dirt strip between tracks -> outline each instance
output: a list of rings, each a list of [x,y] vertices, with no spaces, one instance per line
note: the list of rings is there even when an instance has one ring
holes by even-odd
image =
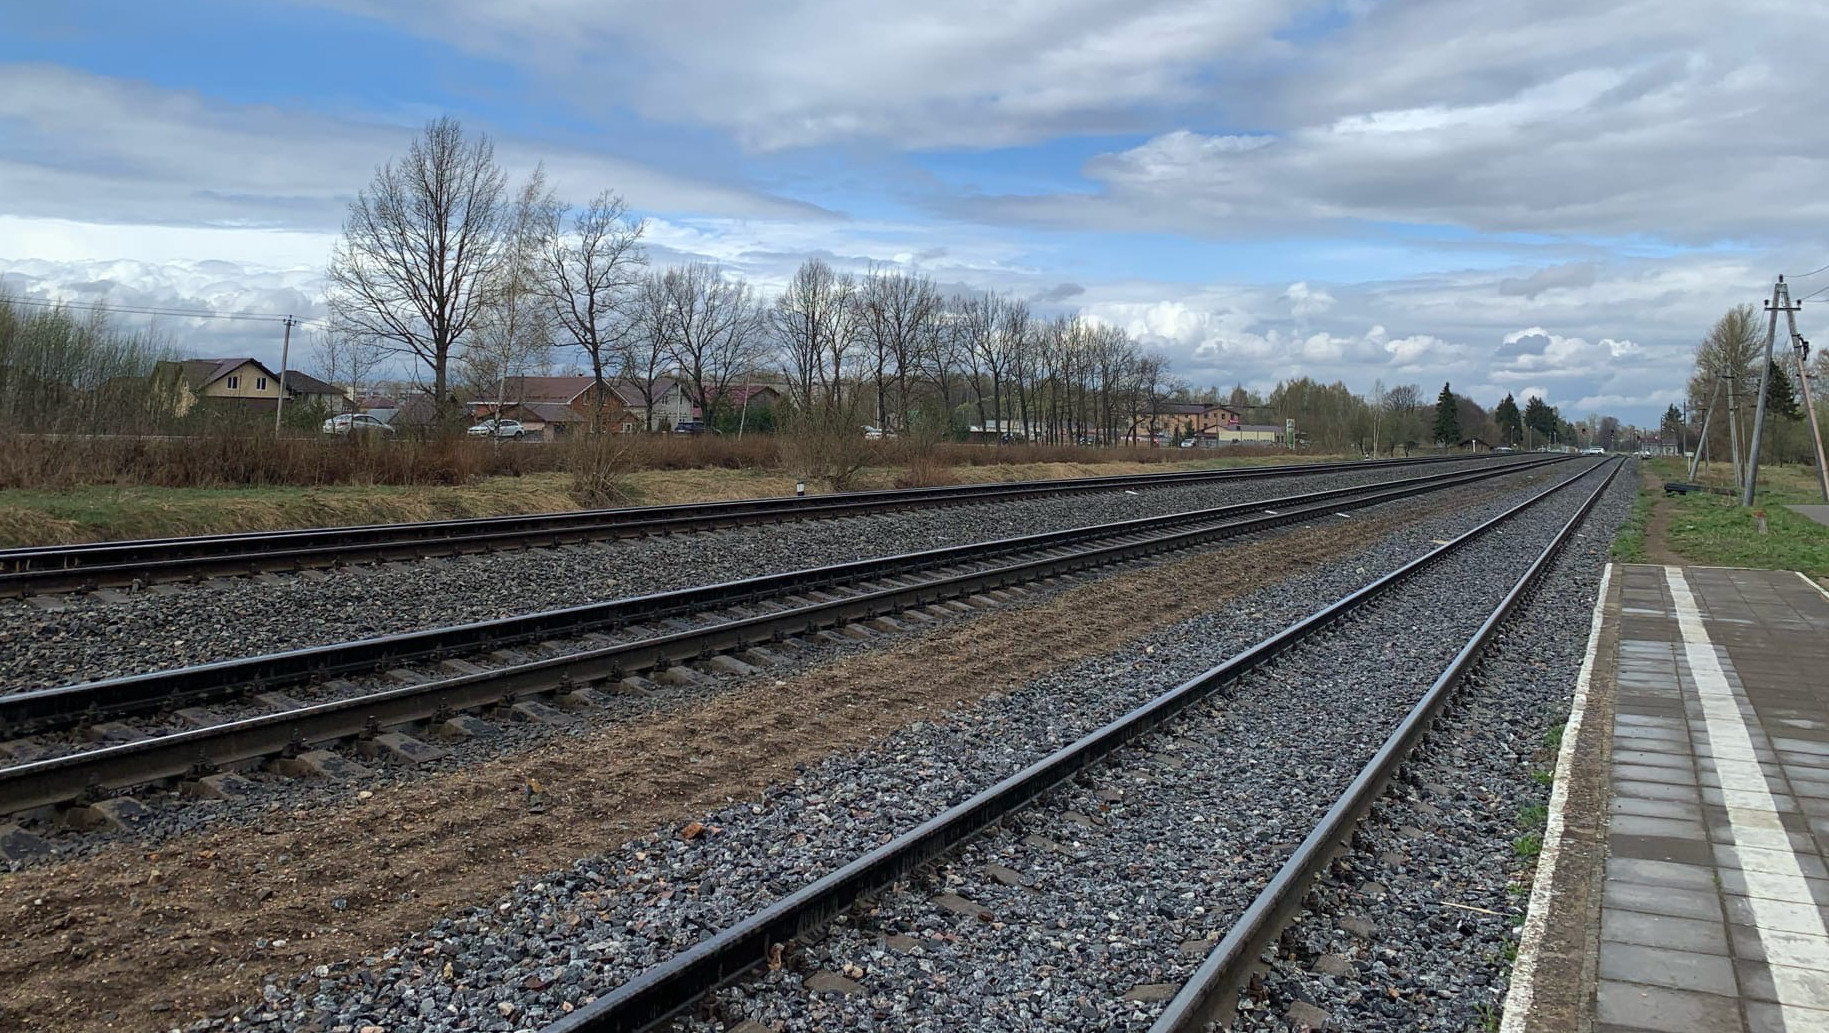
[[[769,782],[793,778],[796,766],[866,746],[903,726],[1083,659],[1115,651],[1146,634],[1364,547],[1423,515],[1455,510],[1519,487],[1512,482],[1420,502],[1405,515],[1386,514],[1292,532],[1266,542],[1220,550],[1079,585],[1044,601],[942,626],[775,681],[766,678],[641,722],[613,725],[427,781],[386,787],[359,803],[352,783],[347,806],[272,813],[261,821],[162,844],[155,851],[128,842],[82,858],[0,877],[0,1028],[11,1030],[168,1030],[255,1003],[265,978],[379,953],[455,908],[492,903],[522,875],[550,871],[658,828],[679,825],[732,799],[756,798]],[[523,791],[531,778],[543,788],[543,810],[532,814]]]

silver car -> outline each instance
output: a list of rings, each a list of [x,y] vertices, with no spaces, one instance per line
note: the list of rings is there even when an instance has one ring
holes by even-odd
[[[373,435],[390,436],[396,433],[394,428],[374,417],[367,414],[355,413],[344,413],[332,417],[324,421],[321,428],[324,433],[340,436],[359,435]]]
[[[493,420],[486,420],[469,428],[467,433],[472,436],[491,437],[499,439],[522,439],[526,432],[521,423],[515,420]]]

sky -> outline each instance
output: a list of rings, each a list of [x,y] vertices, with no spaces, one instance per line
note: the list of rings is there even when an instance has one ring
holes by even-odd
[[[856,0],[522,0],[0,1],[0,288],[19,297],[319,318],[325,265],[351,198],[431,119],[447,114],[490,138],[515,177],[542,163],[560,196],[580,202],[612,189],[644,218],[654,261],[712,260],[769,290],[811,255],[854,270],[882,261],[929,274],[949,289],[995,289],[1116,324],[1165,354],[1184,382],[1267,390],[1286,377],[1453,388],[1490,407],[1507,393],[1541,395],[1576,420],[1596,412],[1647,425],[1682,394],[1695,343],[1726,308],[1767,297],[1776,274],[1797,277],[1797,297],[1828,285],[1829,239],[1829,121],[1820,117],[1829,8],[1818,0],[1540,0],[1502,5],[1451,0],[1030,0],[879,3]],[[158,332],[187,354],[279,356],[275,323],[157,317]],[[1806,338],[1823,307],[1801,313]]]

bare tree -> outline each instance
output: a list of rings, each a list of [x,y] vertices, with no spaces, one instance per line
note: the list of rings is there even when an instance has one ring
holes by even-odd
[[[860,323],[867,350],[866,364],[875,387],[877,426],[904,432],[909,429],[909,379],[919,368],[921,347],[936,332],[942,299],[930,278],[874,265],[867,273],[859,290]]]
[[[851,276],[838,274],[821,259],[808,259],[798,269],[770,311],[770,322],[780,345],[795,409],[805,415],[818,408],[829,415],[848,408],[852,393],[844,389],[858,337],[858,306],[853,302],[857,287]]]
[[[315,371],[323,380],[334,385],[346,385],[352,404],[359,401],[370,378],[387,360],[387,352],[371,340],[347,337],[331,332],[316,333],[311,349]]]
[[[729,388],[735,375],[752,372],[766,353],[761,332],[761,313],[751,286],[741,278],[727,278],[716,265],[697,263],[669,270],[659,279],[665,308],[661,325],[666,352],[681,374],[707,425],[714,422],[717,407],[729,404]]]
[[[619,360],[624,338],[638,327],[627,310],[641,286],[647,258],[640,245],[646,224],[629,216],[624,199],[606,190],[573,217],[568,232],[563,225],[567,212],[563,206],[548,207],[545,241],[539,256],[540,280],[555,311],[559,328],[584,355],[595,380],[592,431],[599,432],[609,392],[612,364]]]
[[[536,168],[508,208],[501,259],[494,269],[487,288],[487,304],[476,321],[471,342],[459,359],[460,368],[473,391],[493,404],[492,417],[500,419],[504,408],[523,400],[516,389],[526,376],[550,369],[555,319],[541,277],[546,225],[555,202],[547,188],[543,168]]]
[[[621,366],[620,374],[641,397],[644,404],[644,430],[655,431],[656,402],[661,392],[658,382],[667,365],[669,356],[668,341],[670,306],[663,272],[651,271],[642,276],[628,302],[628,326],[616,338],[616,353]]]
[[[431,375],[437,406],[448,413],[450,364],[488,303],[491,281],[503,250],[506,177],[495,161],[493,144],[485,134],[467,137],[457,121],[444,117],[429,123],[402,161],[385,163],[350,205],[342,237],[330,260],[328,302],[332,331],[347,338],[373,342],[416,358]]]

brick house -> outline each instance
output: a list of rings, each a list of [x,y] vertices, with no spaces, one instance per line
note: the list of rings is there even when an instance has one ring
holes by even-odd
[[[613,433],[628,433],[647,429],[647,400],[637,383],[625,380],[609,381],[600,387],[594,377],[587,375],[504,377],[488,395],[471,403],[471,415],[478,419],[488,418],[501,409],[503,418],[514,419],[508,410],[513,406],[529,418],[522,423],[536,422],[554,430],[548,437],[587,427],[598,409],[600,396],[604,425]],[[698,408],[692,405],[683,386],[671,377],[652,381],[654,400],[653,430],[665,432],[697,418]],[[563,407],[580,418],[573,420],[559,411]]]

